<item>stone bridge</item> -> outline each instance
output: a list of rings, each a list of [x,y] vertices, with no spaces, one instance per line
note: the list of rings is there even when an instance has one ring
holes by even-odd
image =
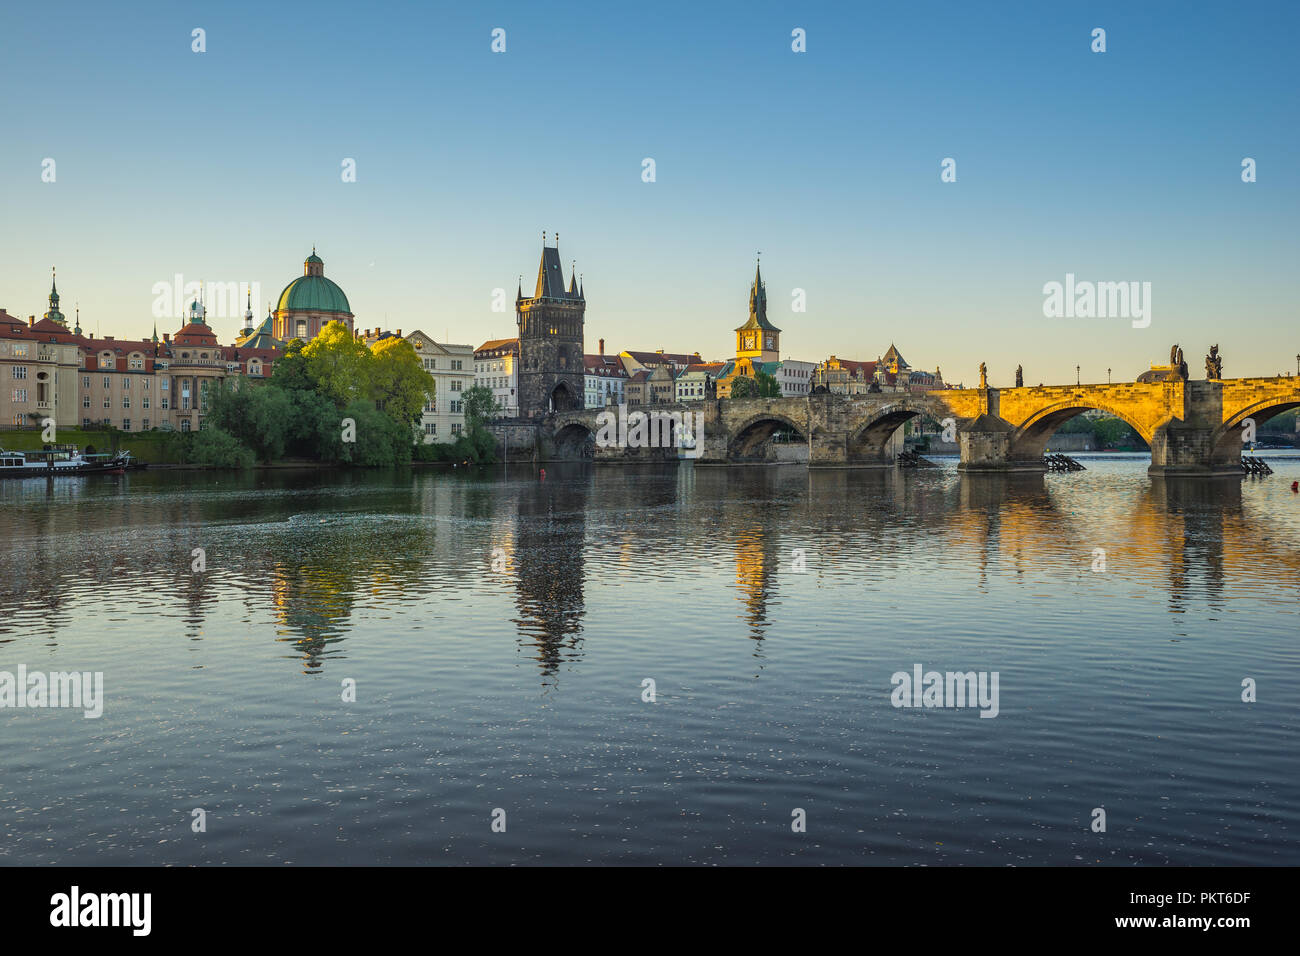
[[[899,425],[921,414],[941,423],[950,418],[960,447],[960,471],[1043,471],[1042,453],[1053,433],[1068,420],[1090,409],[1099,409],[1127,422],[1151,447],[1153,475],[1239,475],[1243,422],[1251,418],[1257,427],[1275,415],[1300,406],[1300,377],[1213,380],[942,390],[917,393],[876,393],[856,396],[824,395],[771,399],[710,400],[672,405],[634,406],[625,411],[634,424],[636,412],[659,414],[648,440],[659,447],[631,447],[619,437],[617,408],[552,413],[539,428],[541,459],[676,460],[680,455],[671,442],[683,415],[701,426],[693,456],[699,463],[729,463],[774,460],[778,435],[785,447],[800,445],[798,458],[813,467],[884,467],[894,465]],[[603,425],[607,426],[601,442],[596,440]]]

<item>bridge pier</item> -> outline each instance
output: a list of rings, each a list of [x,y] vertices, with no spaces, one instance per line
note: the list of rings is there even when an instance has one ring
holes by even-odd
[[[965,472],[1036,473],[1046,472],[1046,466],[1042,458],[1020,458],[1016,450],[1017,429],[1013,426],[995,415],[985,413],[980,416],[959,432],[960,456],[958,471]]]
[[[1147,473],[1152,476],[1212,477],[1241,475],[1240,444],[1229,445],[1227,450],[1216,444],[1214,428],[1188,424],[1175,420],[1156,429],[1150,443],[1152,460]]]

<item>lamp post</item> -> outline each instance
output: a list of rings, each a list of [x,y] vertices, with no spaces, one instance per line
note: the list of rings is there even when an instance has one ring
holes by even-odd
[[[1080,370],[1081,366],[1076,365],[1076,385],[1081,385]]]
[[[1297,354],[1296,358],[1297,364],[1297,375],[1300,376],[1300,354]]]
[[[1108,385],[1111,384],[1111,377],[1112,369],[1108,367]]]

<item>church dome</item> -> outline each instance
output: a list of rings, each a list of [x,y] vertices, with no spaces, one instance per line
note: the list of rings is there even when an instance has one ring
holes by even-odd
[[[338,285],[324,276],[323,262],[314,252],[304,261],[304,275],[290,282],[281,293],[276,308],[276,312],[326,312],[352,314],[346,295]]]
[[[301,276],[286,286],[279,299],[276,311],[301,311],[351,313],[349,303],[342,289],[336,283],[323,276]]]

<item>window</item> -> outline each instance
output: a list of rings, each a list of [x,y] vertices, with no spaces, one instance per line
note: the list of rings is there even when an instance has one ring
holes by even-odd
[[[18,358],[24,358],[28,356],[28,345],[24,343],[14,345],[14,356]]]
[[[458,437],[462,434],[463,428],[461,424],[457,423],[453,423],[451,427],[452,435]]]
[[[28,370],[26,366],[12,366],[12,377],[15,379],[26,379]]]
[[[150,419],[146,418],[142,420],[142,429],[147,431],[150,427]]]
[[[102,380],[104,390],[105,389],[109,389],[111,386],[111,378],[108,376],[104,376]]]
[[[190,410],[190,397],[187,395],[183,395],[182,399],[181,410]]]
[[[147,409],[150,407],[150,399],[147,395],[142,397],[142,408]]]
[[[437,423],[425,423],[425,434],[431,436],[436,436],[437,432]]]
[[[91,384],[91,380],[89,376],[83,376],[82,381],[82,388],[90,388]]]
[[[161,400],[160,408],[163,410],[169,410],[169,400],[165,395]]]
[[[131,406],[131,401],[129,396],[123,396],[122,401],[122,407],[125,409],[129,409]]]
[[[24,424],[24,417],[23,413],[15,413],[13,420],[13,425],[20,426]]]
[[[27,403],[27,390],[24,388],[15,388],[13,391],[13,403]]]
[[[189,419],[183,419],[181,423],[181,430],[184,432],[189,432],[191,429],[191,425]]]
[[[451,369],[457,371],[463,370],[463,365],[462,360],[451,360]]]
[[[89,428],[92,422],[90,418],[83,418],[83,428]]]
[[[144,366],[144,361],[143,357],[137,354],[130,355],[129,364],[129,368],[133,370],[143,370]]]
[[[451,391],[458,392],[462,390],[462,382],[459,380],[453,380],[451,383]]]
[[[307,322],[304,320],[297,320],[296,325],[296,337],[305,339],[307,334]]]
[[[163,377],[160,381],[160,390],[165,392],[169,390],[169,377]]]
[[[88,395],[84,395],[82,401],[82,408],[90,408],[90,398]]]
[[[103,408],[111,408],[111,398],[106,396],[103,400]]]
[[[124,418],[122,424],[122,430],[129,431],[131,427],[131,420],[128,418]]]
[[[125,389],[129,389],[131,386],[131,377],[123,377],[122,387]]]
[[[460,414],[463,410],[463,402],[454,400],[450,404],[450,412],[453,414]]]

